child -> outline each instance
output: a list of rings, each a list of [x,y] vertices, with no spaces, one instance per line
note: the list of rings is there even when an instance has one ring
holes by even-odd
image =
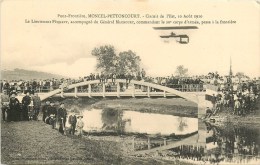
[[[78,136],[82,136],[82,131],[84,126],[84,122],[82,120],[83,116],[82,115],[78,116],[79,120],[77,122],[77,129],[79,133]]]

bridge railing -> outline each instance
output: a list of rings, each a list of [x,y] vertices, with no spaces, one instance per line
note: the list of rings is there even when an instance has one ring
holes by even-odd
[[[200,92],[205,91],[205,88],[203,84],[157,84],[160,85],[164,86],[183,92]],[[18,93],[24,93],[29,90],[29,91],[33,91],[36,93],[47,93],[51,91],[53,91],[60,88],[64,84],[60,84],[56,85],[48,85],[33,87],[21,87],[15,91]],[[117,86],[116,84],[112,82],[113,81],[109,79],[105,82],[101,82],[98,84],[91,84],[91,93],[103,92],[103,83],[105,83],[105,92],[117,92]],[[87,93],[88,91],[88,87],[87,85],[85,86],[77,87],[78,93]],[[120,83],[120,92],[123,92],[128,89],[129,83],[124,82],[126,83]],[[142,92],[146,92],[148,91],[147,87],[140,85],[136,85],[134,86],[136,90],[141,90]],[[160,89],[151,88],[150,91],[153,92],[164,92],[160,90],[158,90]],[[68,93],[73,92],[73,89],[63,92]],[[70,85],[75,83],[68,83],[65,85]],[[157,83],[152,83],[155,84]]]
[[[172,88],[182,92],[200,92],[205,91],[205,88],[202,86],[204,85],[194,84],[186,84],[182,85],[176,84],[169,84],[165,86],[171,88]],[[98,84],[96,85],[92,84],[91,87],[91,91],[92,93],[101,92],[103,91],[103,86],[102,84]],[[105,85],[105,92],[117,92],[117,85],[112,84],[109,84]],[[147,87],[139,85],[135,85],[135,90],[139,90],[143,92],[147,92],[148,91]],[[84,93],[88,92],[88,87],[87,85],[85,86],[78,87],[78,93]],[[124,84],[120,83],[120,92],[123,92],[129,88],[129,86]],[[151,88],[150,91],[153,92],[163,92],[162,90]],[[74,91],[72,90],[67,90],[69,91],[65,91],[65,93],[69,93]],[[132,89],[132,86],[131,87]]]

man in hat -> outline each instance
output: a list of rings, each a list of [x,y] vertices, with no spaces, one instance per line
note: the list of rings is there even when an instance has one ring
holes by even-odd
[[[69,117],[69,124],[71,124],[70,131],[69,129],[69,134],[70,134],[74,135],[76,126],[77,120],[76,114],[73,112]]]
[[[22,107],[23,105],[22,110],[22,120],[29,121],[28,110],[29,110],[29,106],[31,103],[31,101],[30,92],[28,92],[27,91],[26,96],[23,97],[22,102]]]
[[[47,116],[47,111],[50,105],[50,101],[46,101],[46,102],[45,106],[44,104],[42,108],[43,118],[42,119],[44,123]]]
[[[57,118],[60,125],[59,129],[59,133],[60,131],[63,135],[65,129],[65,125],[67,116],[67,112],[65,108],[64,107],[64,103],[60,103],[60,107],[57,112]]]
[[[12,94],[9,102],[9,106],[10,110],[8,111],[7,112],[7,121],[18,121],[20,118],[20,103],[18,99],[16,98],[15,94]]]
[[[54,129],[56,124],[57,110],[54,104],[55,103],[50,103],[50,105],[47,110],[47,112],[49,119],[49,124],[51,124],[53,129]]]
[[[41,100],[37,93],[35,93],[32,98],[33,102],[33,107],[34,113],[32,114],[34,114],[33,118],[34,120],[38,120],[38,115],[40,110],[41,104]]]

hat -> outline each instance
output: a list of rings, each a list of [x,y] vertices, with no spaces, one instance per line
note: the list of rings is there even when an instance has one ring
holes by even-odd
[[[83,118],[83,115],[78,115],[77,118],[81,118],[79,117]]]
[[[11,94],[11,97],[15,97],[16,96],[13,92],[13,94]]]

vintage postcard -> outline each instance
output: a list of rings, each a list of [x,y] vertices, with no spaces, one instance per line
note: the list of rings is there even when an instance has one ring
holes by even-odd
[[[175,0],[171,1],[141,0],[76,1],[46,0],[0,0],[1,82],[0,86],[1,98],[1,164],[148,164],[177,164],[181,165],[202,164],[254,164],[260,164],[260,36],[260,2],[256,0],[232,0],[212,1],[208,0],[190,1]]]

